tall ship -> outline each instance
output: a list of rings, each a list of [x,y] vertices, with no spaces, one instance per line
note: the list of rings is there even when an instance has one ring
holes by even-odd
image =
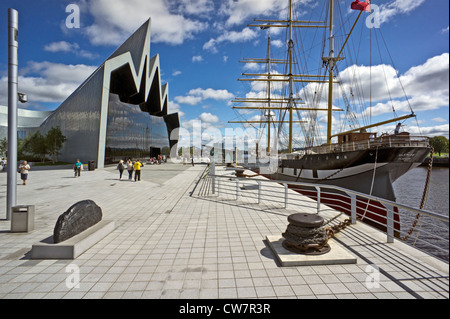
[[[243,63],[255,65],[259,73],[244,73],[240,80],[263,85],[265,90],[232,100],[239,120],[228,123],[244,123],[259,129],[261,140],[258,144],[256,154],[277,155],[277,167],[275,171],[262,174],[274,180],[333,185],[377,197],[395,201],[393,182],[408,171],[422,164],[431,150],[428,137],[411,134],[405,130],[407,120],[415,121],[416,117],[401,83],[397,83],[395,90],[370,75],[383,73],[380,68],[386,67],[387,60],[375,66],[358,66],[358,59],[362,55],[372,61],[372,53],[363,48],[364,44],[372,47],[372,42],[377,42],[381,46],[386,43],[375,18],[371,16],[371,1],[318,1],[314,10],[319,13],[319,19],[312,21],[297,20],[296,13],[300,12],[293,0],[286,2],[286,19],[256,19],[249,26],[266,30],[268,42],[266,56],[258,58],[243,58]],[[357,211],[378,223],[384,223],[385,209],[382,205],[373,201],[368,205],[362,201]],[[391,108],[392,116],[380,122],[372,123],[375,102]],[[333,206],[335,202],[345,200],[340,198],[339,191],[326,195],[321,195],[321,201]],[[409,112],[398,116],[395,106],[399,100],[399,89],[403,95],[400,102],[409,106]],[[271,33],[279,36],[281,27],[286,31],[285,40],[278,42],[274,51]],[[312,197],[316,196],[314,187],[297,187],[298,191]],[[285,53],[280,57],[273,56],[282,41],[285,46]],[[244,113],[260,112],[250,120],[241,120]],[[358,33],[357,28],[365,29],[369,34]],[[381,95],[389,96],[384,101],[378,100]],[[255,171],[261,170],[259,165],[253,165]],[[376,57],[380,58],[378,47]],[[309,16],[306,11],[301,16]],[[394,76],[399,82],[401,77]]]

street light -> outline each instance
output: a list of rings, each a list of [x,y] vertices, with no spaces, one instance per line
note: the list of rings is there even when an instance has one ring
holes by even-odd
[[[10,221],[12,213],[12,207],[16,206],[17,184],[17,111],[17,103],[20,98],[17,90],[18,86],[18,13],[16,10],[9,8],[8,11],[8,154],[7,177],[7,202],[6,219]]]

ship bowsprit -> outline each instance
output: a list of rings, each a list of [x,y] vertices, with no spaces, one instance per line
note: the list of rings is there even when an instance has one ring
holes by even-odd
[[[324,219],[320,216],[316,214],[311,214],[297,213],[288,216],[288,221],[289,223],[286,230],[282,235],[285,239],[282,244],[285,249],[295,253],[309,255],[320,255],[329,252],[331,248],[328,243],[328,235],[327,230],[323,227]]]

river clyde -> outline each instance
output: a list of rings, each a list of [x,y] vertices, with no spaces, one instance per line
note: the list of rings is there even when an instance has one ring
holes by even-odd
[[[427,167],[417,167],[400,177],[394,184],[394,188],[397,200],[397,202],[414,207],[419,207],[424,189],[427,173]],[[444,215],[449,216],[449,168],[445,167],[434,167],[432,171],[427,200],[424,209]]]
[[[423,227],[420,222],[411,236],[409,242],[414,241],[418,233],[420,240],[417,240],[417,247],[429,253],[445,260],[449,261],[448,251],[449,247],[449,228],[447,223],[429,218],[424,219]],[[419,208],[424,190],[427,173],[427,167],[417,167],[399,178],[393,185],[398,203],[402,203],[411,207]],[[443,215],[449,216],[449,167],[433,167],[431,175],[427,199],[423,209]],[[415,217],[411,215],[407,217],[401,215],[401,228],[407,231],[412,225],[412,221]],[[447,250],[446,254],[438,249],[427,247],[421,248],[420,238],[421,238]]]

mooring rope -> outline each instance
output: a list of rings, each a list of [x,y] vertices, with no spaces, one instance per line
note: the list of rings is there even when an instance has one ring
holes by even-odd
[[[431,176],[433,161],[433,157],[434,149],[435,148],[431,147],[429,163],[428,164],[427,175],[421,201],[419,208],[422,209],[425,205],[427,199],[429,187],[429,184]],[[407,234],[401,240],[406,241],[410,236],[413,232],[418,222],[422,215],[422,214],[418,213],[415,218],[413,224]],[[421,230],[422,222],[419,229],[419,231],[413,244],[414,246],[416,242],[420,233],[420,228]]]

